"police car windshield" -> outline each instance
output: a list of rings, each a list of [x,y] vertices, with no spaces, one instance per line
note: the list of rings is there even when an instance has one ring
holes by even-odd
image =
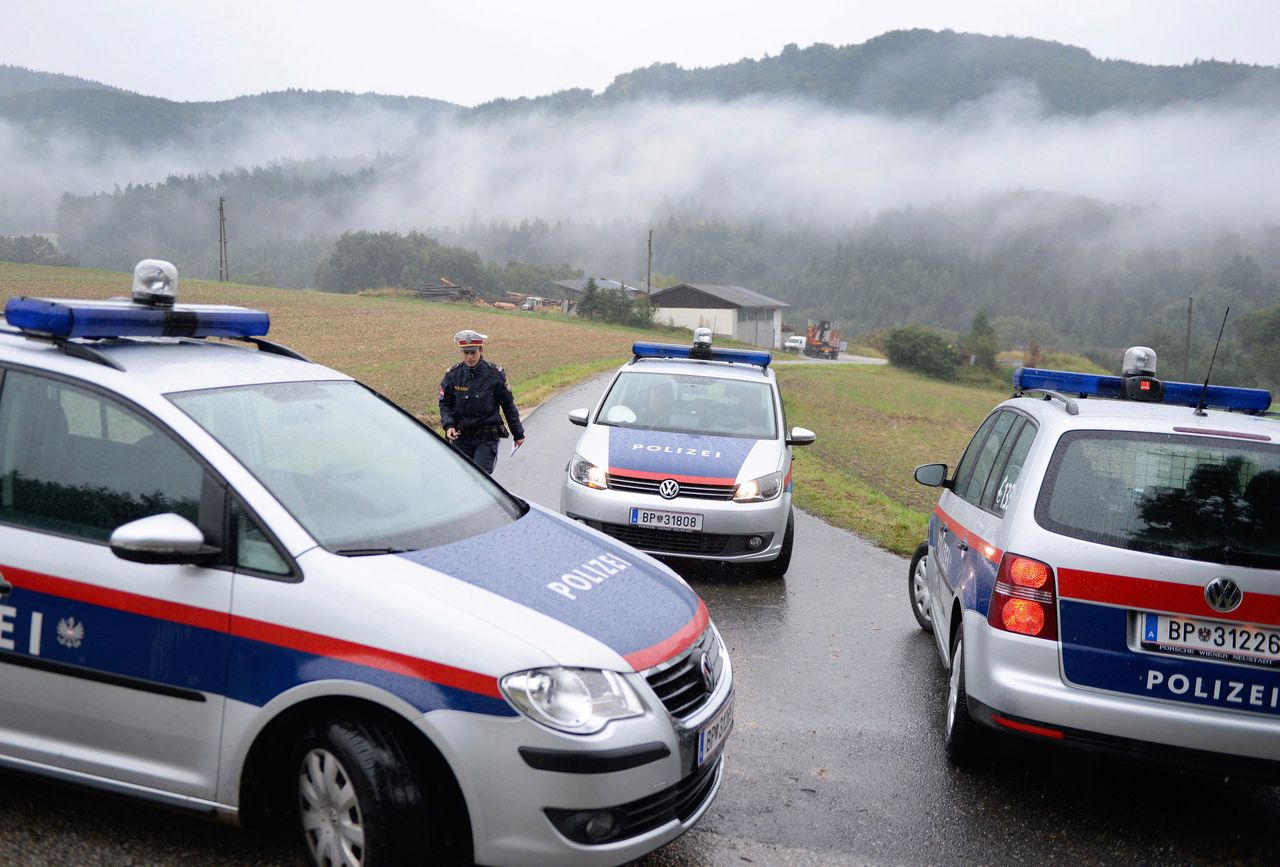
[[[266,384],[171,394],[168,398],[212,435],[255,475],[325,549],[355,554],[428,548],[477,535],[512,521],[521,514],[516,503],[454,451],[398,409],[357,383],[347,381]]]
[[[768,383],[706,376],[634,371],[624,371],[616,379],[596,418],[597,423],[620,427],[758,439],[776,439],[777,429],[771,388]]]
[[[1079,431],[1065,434],[1056,447],[1036,509],[1036,520],[1047,529],[1069,536],[1112,546],[1213,563],[1273,568],[1280,564],[1280,446],[1243,440],[1126,432]]]

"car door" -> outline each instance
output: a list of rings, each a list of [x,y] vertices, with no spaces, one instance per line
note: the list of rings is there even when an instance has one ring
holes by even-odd
[[[225,492],[201,463],[152,417],[94,387],[25,371],[0,371],[0,607],[0,752],[13,764],[42,766],[122,784],[211,799],[215,791],[227,658],[227,631],[233,574],[229,569],[131,563],[114,556],[107,542],[115,527],[148,515],[175,511],[200,526],[209,542],[221,545]]]
[[[1000,516],[994,515],[981,504],[993,471],[1008,454],[1006,441],[1010,432],[1023,416],[1004,408],[990,415],[972,439],[953,476],[952,484],[940,497],[936,518],[936,552],[929,569],[931,615],[935,624],[949,624],[955,600],[960,595],[962,607],[974,608],[976,604],[975,584],[988,577],[994,579],[990,541],[996,533]],[[944,658],[949,658],[950,630],[935,628],[935,637]]]

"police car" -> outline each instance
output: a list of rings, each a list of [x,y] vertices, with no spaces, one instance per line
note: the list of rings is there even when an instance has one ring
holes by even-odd
[[[731,661],[701,599],[669,568],[590,529],[510,495],[410,415],[350,378],[267,340],[268,314],[244,308],[174,304],[175,270],[151,259],[138,267],[133,301],[8,300],[0,348],[0,766],[239,822],[292,813],[309,861],[325,865],[381,865],[475,860],[485,864],[612,865],[635,859],[678,836],[700,818],[718,791],[733,714]]]
[[[812,444],[815,433],[797,426],[788,432],[769,352],[713,348],[710,329],[699,328],[691,346],[638,342],[633,345],[633,359],[617,372],[594,410],[572,410],[569,421],[586,428],[569,463],[560,508],[566,515],[651,554],[673,558],[692,558],[743,564],[768,577],[782,577],[789,566],[794,542],[791,446]]]
[[[1139,346],[1126,352],[1122,377],[1022,368],[1014,374],[1015,396],[995,408],[978,430],[952,474],[943,463],[918,467],[916,480],[944,489],[929,524],[927,556],[923,600],[941,659],[950,668],[945,733],[947,754],[957,762],[992,758],[996,732],[1188,767],[1277,778],[1280,773],[1280,421],[1265,415],[1272,397],[1265,391],[1161,381],[1155,377],[1155,352]]]

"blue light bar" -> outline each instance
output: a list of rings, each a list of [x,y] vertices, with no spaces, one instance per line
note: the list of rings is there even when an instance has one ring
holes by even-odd
[[[8,324],[21,330],[60,338],[161,337],[249,337],[267,335],[270,325],[267,312],[226,305],[176,305],[172,307],[154,307],[126,301],[92,301],[19,297],[6,301],[4,314]]]
[[[1121,398],[1122,377],[1030,368],[1019,368],[1013,374],[1014,390],[1050,390],[1066,394],[1107,398]],[[1272,396],[1268,390],[1210,385],[1204,392],[1205,406],[1257,413],[1265,412],[1270,407]],[[1199,384],[1165,381],[1163,385],[1164,391],[1162,404],[1198,407],[1203,386]]]
[[[754,365],[765,368],[771,363],[772,355],[766,351],[712,348],[695,352],[691,346],[642,342],[634,342],[632,349],[633,355],[637,358],[668,358],[742,363]]]

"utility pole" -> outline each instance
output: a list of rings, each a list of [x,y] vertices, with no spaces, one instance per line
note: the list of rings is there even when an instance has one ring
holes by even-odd
[[[1184,369],[1183,382],[1188,381],[1189,373],[1190,350],[1192,322],[1193,300],[1194,296],[1189,296],[1188,305],[1186,336],[1185,352],[1184,357]]]
[[[646,293],[650,295],[652,294],[651,276],[652,272],[653,231],[651,228],[648,234],[648,260],[646,280]]]
[[[219,235],[219,282],[226,282],[230,280],[226,230],[225,209],[225,198],[220,195],[218,205]]]

